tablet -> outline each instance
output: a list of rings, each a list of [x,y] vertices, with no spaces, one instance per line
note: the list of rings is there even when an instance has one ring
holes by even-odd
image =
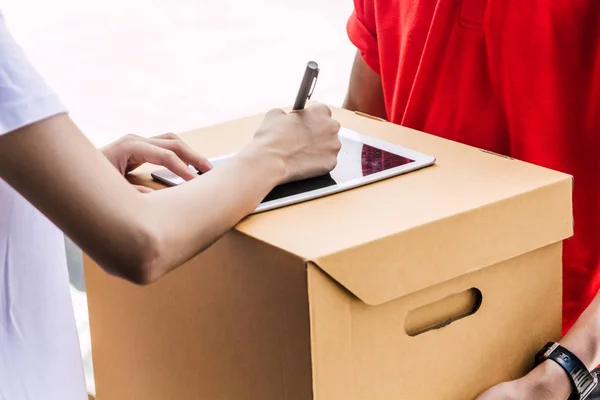
[[[339,134],[342,145],[338,158],[338,163],[335,169],[326,175],[288,183],[277,186],[265,197],[254,213],[270,210],[326,196],[411,172],[435,164],[435,157],[420,153],[413,150],[360,134],[342,127]],[[166,169],[161,169],[152,173],[153,179],[169,186],[179,185],[185,183],[183,179]],[[235,153],[210,160],[215,169],[227,162]]]

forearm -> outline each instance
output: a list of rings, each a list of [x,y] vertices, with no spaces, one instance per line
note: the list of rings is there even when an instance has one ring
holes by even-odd
[[[145,206],[148,210],[149,218],[152,222],[152,231],[158,234],[160,247],[159,256],[151,266],[147,279],[152,281],[206,249],[247,215],[254,210],[273,187],[282,179],[280,175],[282,168],[273,164],[273,160],[266,158],[262,159],[254,156],[251,151],[246,151],[225,164],[184,185],[165,190],[161,190],[144,196]]]
[[[349,88],[343,103],[342,108],[350,111],[354,111],[362,113],[387,120],[387,115],[382,98],[368,99],[371,96],[362,97],[366,93],[359,88],[351,86]]]
[[[571,351],[585,363],[588,368],[593,369],[600,364],[600,293],[598,293],[592,302],[582,314],[576,323],[561,341],[561,344]]]
[[[270,163],[269,158],[256,159],[248,151],[227,165],[212,171],[179,187],[144,195],[133,189],[99,151],[92,146],[66,115],[61,115],[40,122],[0,137],[0,176],[18,191],[68,235],[91,257],[109,272],[138,283],[148,283],[179,265],[209,246],[255,207],[276,183],[279,166]]]
[[[580,317],[576,323],[559,343],[573,353],[585,364],[588,369],[593,369],[600,364],[599,344],[600,342],[600,294],[597,294],[594,300]],[[550,393],[557,399],[566,399],[571,393],[572,389],[570,381],[567,375],[561,367],[555,362],[551,360],[546,360],[525,377],[523,382],[528,382],[531,384],[525,387],[536,388],[546,394]]]
[[[381,77],[366,64],[359,53],[357,51],[351,73],[347,94],[343,104],[343,108],[353,111],[358,111],[387,120],[387,116],[382,86]]]

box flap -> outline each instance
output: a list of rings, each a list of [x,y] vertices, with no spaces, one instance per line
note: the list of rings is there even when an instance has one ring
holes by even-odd
[[[323,270],[367,304],[378,305],[402,296],[483,268],[562,240],[572,235],[572,223],[569,217],[571,179],[554,183],[536,190],[491,204],[423,224],[371,242],[362,244],[327,256],[319,257],[315,261]]]
[[[573,231],[571,194],[572,178],[567,175],[494,154],[389,123],[366,118],[344,110],[334,109],[334,116],[346,127],[362,134],[376,137],[437,157],[436,165],[401,176],[339,194],[249,217],[240,223],[236,229],[248,235],[316,263],[328,274],[366,303],[376,305],[570,237]],[[211,157],[239,149],[252,135],[262,120],[262,116],[256,116],[182,135],[186,142]],[[149,177],[147,168],[132,177],[136,182],[156,187]]]

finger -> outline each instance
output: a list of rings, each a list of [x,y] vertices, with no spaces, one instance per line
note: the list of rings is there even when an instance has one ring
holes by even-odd
[[[193,149],[183,141],[179,139],[178,140],[160,139],[149,139],[148,143],[158,147],[172,151],[184,162],[191,165],[199,171],[203,173],[208,171],[213,168],[212,164],[203,156],[198,152]]]
[[[332,128],[333,130],[336,134],[340,132],[341,126],[340,122],[336,120],[331,120],[333,121]]]
[[[176,140],[181,140],[180,137],[173,133],[163,133],[165,134],[158,135],[151,138],[152,139],[157,139]]]
[[[307,107],[306,108],[306,109],[325,114],[329,116],[330,118],[332,115],[332,111],[329,107],[325,105],[320,103],[315,103],[317,104],[312,104]]]
[[[147,142],[139,141],[134,144],[130,152],[137,163],[142,163],[147,162],[165,167],[185,180],[191,180],[198,176],[176,153],[169,149],[160,147]]]
[[[145,186],[139,185],[133,185],[139,192],[144,193],[150,193],[154,191],[154,190]]]

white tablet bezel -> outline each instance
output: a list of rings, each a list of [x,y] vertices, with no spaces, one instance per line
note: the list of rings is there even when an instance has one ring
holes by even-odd
[[[434,164],[436,160],[435,157],[428,155],[372,137],[366,136],[350,130],[342,128],[339,134],[343,137],[358,142],[410,159],[415,161],[400,166],[359,178],[334,185],[262,203],[257,207],[253,214],[271,210],[323,197],[355,188],[414,171]],[[151,174],[154,179],[169,186],[175,186],[185,182],[182,178],[165,169],[161,169]],[[214,162],[232,157],[236,154],[234,153],[211,159]]]

